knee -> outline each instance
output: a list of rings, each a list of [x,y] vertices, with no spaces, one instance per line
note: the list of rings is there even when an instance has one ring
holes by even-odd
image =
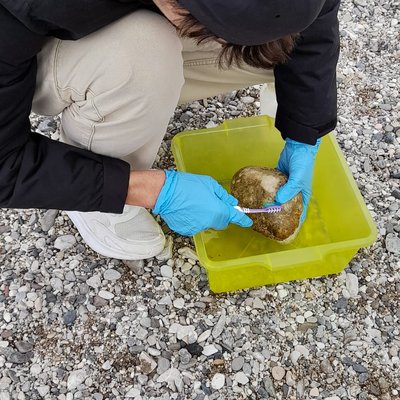
[[[76,42],[70,41],[63,41],[57,55],[57,76],[62,97],[68,102],[79,101],[84,101],[89,93],[94,96],[120,96],[121,100],[133,101],[143,93],[148,94],[154,92],[168,91],[171,97],[178,99],[183,82],[183,64],[181,48],[181,42],[174,27],[162,16],[147,10],[140,10],[130,14],[97,32]],[[79,67],[79,74],[74,73]]]
[[[86,134],[84,138],[77,138],[76,142],[83,143],[85,147],[98,153],[120,157],[133,152],[142,147],[152,138],[159,139],[164,132],[177,104],[184,80],[181,42],[174,28],[164,17],[146,10],[142,10],[133,13],[80,41],[80,46],[74,46],[75,60],[79,60],[80,69],[78,90],[70,90],[73,86],[68,80],[70,75],[66,74],[66,89],[71,92],[72,105],[65,110],[63,121],[66,137],[76,124],[84,127]],[[76,43],[65,43],[65,46],[72,46]],[[74,129],[80,133],[82,129]],[[69,54],[66,50],[62,54]],[[65,57],[66,64],[69,58]]]
[[[134,85],[148,91],[148,93],[157,93],[159,96],[161,92],[169,93],[170,96],[178,100],[181,88],[184,82],[183,71],[182,45],[174,27],[168,21],[165,17],[146,10],[140,10],[130,15],[123,21],[120,42],[124,49],[124,53],[129,56],[129,61],[132,71],[132,81]]]

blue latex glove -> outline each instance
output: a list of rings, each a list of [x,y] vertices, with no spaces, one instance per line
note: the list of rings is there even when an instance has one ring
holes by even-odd
[[[207,229],[211,228],[219,230],[226,228],[230,222],[243,227],[250,227],[253,222],[248,216],[239,211],[233,207],[238,204],[237,199],[232,196],[220,185],[212,178],[208,176],[165,170],[166,179],[157,199],[153,212],[160,215],[171,229],[180,234],[190,236]]]
[[[301,225],[306,217],[308,205],[311,197],[313,172],[315,159],[320,143],[321,139],[318,139],[315,145],[311,145],[303,143],[287,138],[284,148],[281,152],[277,167],[281,172],[288,176],[288,182],[279,189],[275,198],[276,202],[283,204],[291,199],[300,192],[302,193],[303,205],[303,209],[300,221]]]

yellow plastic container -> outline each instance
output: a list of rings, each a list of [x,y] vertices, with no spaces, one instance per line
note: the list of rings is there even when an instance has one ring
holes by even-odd
[[[283,245],[267,238],[251,229],[231,225],[225,230],[219,231],[209,230],[193,236],[199,260],[207,271],[210,287],[213,292],[222,292],[337,273],[343,270],[359,249],[373,243],[376,238],[376,228],[333,134],[329,134],[323,138],[316,160],[313,184],[313,194],[310,204],[307,219],[295,241],[288,245]],[[235,172],[245,166],[260,166],[275,167],[284,143],[279,133],[274,127],[274,119],[264,116],[228,120],[216,128],[182,132],[173,138],[172,149],[178,170],[212,176],[229,191],[230,181]]]

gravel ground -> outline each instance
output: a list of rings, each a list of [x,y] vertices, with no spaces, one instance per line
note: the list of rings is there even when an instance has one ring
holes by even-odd
[[[400,271],[400,126],[399,79],[400,73],[399,0],[345,0],[341,9],[342,52],[338,71],[339,91],[339,123],[335,133],[378,228],[378,239],[370,248],[361,250],[341,274],[337,275],[217,295],[209,291],[205,271],[198,263],[191,239],[177,236],[167,231],[168,245],[161,257],[139,262],[125,262],[100,257],[85,246],[76,230],[64,213],[52,210],[0,210],[0,399],[95,399],[331,399],[400,399],[399,275]],[[252,87],[231,94],[196,102],[176,110],[157,161],[159,167],[173,166],[169,145],[174,134],[184,129],[211,126],[227,118],[253,115],[259,112],[259,87]],[[32,115],[32,122],[37,130],[56,138],[59,121]]]

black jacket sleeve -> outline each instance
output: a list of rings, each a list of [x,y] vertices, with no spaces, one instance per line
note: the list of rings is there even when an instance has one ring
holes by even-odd
[[[123,161],[99,155],[48,139],[42,135],[32,132],[29,120],[36,79],[36,55],[43,44],[44,38],[33,33],[0,6],[0,207],[15,208],[48,208],[84,211],[122,212],[127,193],[129,174],[129,165]]]
[[[288,63],[275,67],[275,81],[278,106],[275,125],[285,139],[286,137],[309,144],[315,144],[317,139],[334,129],[336,125],[337,117],[336,68],[339,52],[339,30],[337,16],[340,0],[326,0],[319,16],[310,26],[301,33],[295,48]]]

